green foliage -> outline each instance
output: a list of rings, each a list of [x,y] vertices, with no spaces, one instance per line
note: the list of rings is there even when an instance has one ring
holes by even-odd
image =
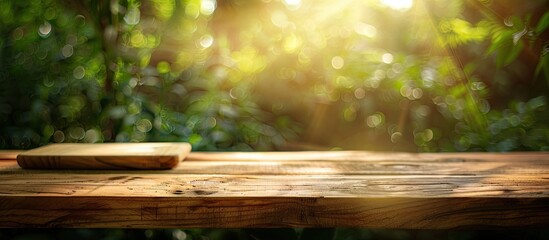
[[[192,143],[195,150],[272,150],[311,145],[315,148],[424,151],[486,150],[501,151],[545,149],[547,136],[546,111],[527,107],[519,111],[516,106],[545,101],[548,84],[549,72],[547,29],[549,19],[544,0],[523,4],[486,1],[415,1],[412,6],[391,6],[372,1],[345,3],[329,1],[302,2],[280,1],[178,1],[174,0],[126,1],[86,0],[82,1],[45,0],[28,2],[0,0],[0,93],[0,148],[29,148],[53,142],[154,141],[186,141]],[[520,119],[518,124],[504,123],[510,115]],[[515,9],[511,14],[504,9]]]
[[[546,78],[547,79],[549,79],[549,49],[547,45],[546,48],[543,53],[542,51],[542,57],[541,55],[540,60],[536,67],[535,74],[537,76],[542,76]],[[549,84],[549,82],[546,83]]]
[[[480,42],[484,40],[488,34],[487,21],[482,21],[477,24],[477,26],[473,26],[470,22],[460,18],[451,18],[453,19],[443,20],[440,23],[440,31],[443,36],[443,44],[447,44],[451,47],[455,47],[472,42]]]
[[[546,31],[546,30],[549,26],[549,12],[546,12],[539,21],[535,29],[536,34],[540,35],[541,34]]]
[[[79,16],[65,14],[52,1],[45,1],[43,6],[38,2],[24,3],[16,2],[3,2],[5,6],[4,11],[13,12],[13,15],[3,15],[2,21],[5,25],[1,30],[5,40],[2,46],[0,89],[2,96],[0,100],[1,109],[0,122],[3,126],[0,143],[4,147],[8,146],[22,148],[27,148],[47,143],[54,139],[65,139],[69,141],[76,141],[84,138],[83,129],[93,129],[95,124],[89,117],[100,113],[102,93],[96,81],[89,81],[97,75],[104,73],[100,52],[96,47],[92,27],[84,22]]]
[[[480,151],[503,152],[515,150],[544,151],[549,151],[549,127],[545,124],[549,119],[549,110],[547,101],[545,97],[538,97],[525,102],[512,102],[509,108],[500,111],[490,111],[487,116],[490,125],[483,131],[472,130],[467,124],[461,123],[456,126],[461,134],[456,140],[455,144],[458,150],[465,151],[467,150]]]
[[[542,72],[545,78],[548,82],[547,83],[549,84],[549,40],[545,40],[541,54],[540,59],[535,71],[535,75],[539,77]],[[535,28],[534,36],[538,37],[538,38],[542,36],[546,31],[549,26],[549,12],[545,12],[544,14],[539,21]]]
[[[2,97],[0,101],[2,108],[0,119],[3,126],[0,141],[2,147],[30,148],[50,142],[155,141],[187,141],[192,143],[196,150],[237,149],[242,150],[269,149],[295,134],[292,126],[270,122],[269,115],[263,111],[245,94],[238,98],[230,97],[228,90],[218,89],[219,84],[202,80],[209,78],[210,73],[186,68],[181,76],[172,71],[171,63],[163,61],[151,65],[152,54],[165,36],[165,27],[143,29],[149,24],[159,24],[170,25],[169,21],[197,24],[195,17],[173,15],[173,11],[185,11],[186,5],[175,5],[173,1],[152,1],[155,21],[141,17],[140,1],[117,2],[114,8],[105,10],[105,1],[85,1],[81,3],[66,3],[73,11],[67,11],[55,1],[43,1],[39,4],[3,2],[2,21],[6,23],[1,29],[6,40],[2,42]],[[238,92],[244,92],[249,86],[238,85]],[[187,41],[194,41],[195,36],[189,35]],[[109,19],[105,24],[102,19]]]

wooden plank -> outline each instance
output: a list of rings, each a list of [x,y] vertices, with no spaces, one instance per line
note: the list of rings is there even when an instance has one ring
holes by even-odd
[[[549,197],[549,174],[534,176],[521,174],[503,175],[315,175],[240,175],[184,174],[158,173],[154,171],[136,173],[132,172],[104,171],[100,172],[64,171],[36,171],[24,171],[19,174],[13,173],[0,175],[0,194],[15,196],[85,196],[100,197],[104,196],[151,197],[235,197],[243,196],[256,197],[395,197],[425,197],[436,198],[459,197],[511,197],[515,198],[542,197]]]
[[[175,169],[156,171],[28,170],[19,168],[14,160],[0,161],[0,227],[113,227],[136,228],[163,227],[336,227],[440,228],[549,226],[549,153],[520,153],[504,154],[482,153],[416,154],[402,153],[340,152],[285,152],[281,153],[192,153]]]
[[[543,174],[549,174],[549,162],[537,161],[527,164],[523,162],[490,162],[486,161],[462,162],[446,162],[390,161],[362,161],[340,160],[330,160],[316,161],[312,160],[300,161],[257,161],[253,162],[249,161],[204,161],[186,160],[185,164],[179,166],[173,170],[179,173],[186,173],[199,174],[204,173],[242,175],[250,174],[273,175],[277,175],[281,174],[288,175],[311,174],[328,175],[332,174],[345,175],[404,175],[408,174],[419,175],[445,174],[454,175],[501,174],[507,174],[522,173],[532,174],[536,173]]]
[[[496,227],[521,227],[546,226],[549,221],[548,209],[549,198],[521,198],[517,199],[501,198],[340,198],[302,198],[296,197],[278,198],[266,197],[254,198],[246,197],[224,198],[173,198],[161,197],[152,199],[146,198],[108,197],[45,197],[37,198],[1,197],[0,202],[0,226],[7,227],[90,227],[107,228],[111,227],[122,228],[201,228],[286,227],[361,227],[384,228],[409,228],[432,229]]]
[[[11,160],[16,159],[17,155],[23,151],[17,150],[0,150],[0,161],[5,160]]]
[[[112,143],[90,144],[65,144],[53,144],[23,152],[17,155],[17,162],[22,168],[33,169],[167,169],[175,167],[191,150],[190,144],[186,143]]]
[[[458,175],[515,174],[549,174],[549,161],[542,159],[548,154],[532,153],[514,153],[495,155],[491,153],[438,154],[383,153],[385,154],[362,152],[328,152],[324,154],[317,152],[291,152],[275,153],[190,153],[183,164],[176,166],[171,173],[192,174],[269,175],[294,175],[307,174],[328,175],[332,174],[345,175],[426,175],[439,174]],[[0,167],[4,173],[11,171],[22,171],[19,167],[4,161],[0,163]]]
[[[197,161],[258,161],[297,161],[309,160],[318,161],[330,160],[349,161],[382,161],[431,162],[470,162],[486,160],[492,162],[507,162],[511,161],[516,162],[529,162],[541,160],[547,160],[548,152],[524,152],[496,153],[419,153],[397,152],[381,152],[359,151],[304,151],[300,152],[194,152],[187,159]]]
[[[298,175],[305,174],[328,175],[430,175],[438,174],[441,175],[476,175],[499,174],[549,174],[549,163],[541,161],[527,164],[516,162],[503,163],[499,162],[494,163],[483,161],[468,163],[437,163],[401,162],[395,161],[387,162],[383,161],[375,162],[333,161],[324,161],[320,162],[308,161],[296,161],[288,162],[266,161],[257,162],[243,161],[201,161],[185,160],[184,164],[180,164],[169,173],[186,174],[215,174],[238,175]],[[23,171],[16,162],[10,161],[0,161],[0,167],[4,174]],[[144,174],[149,172],[134,172]]]
[[[152,172],[140,174],[108,172],[97,173],[52,172],[48,173],[32,173],[21,175],[8,174],[0,176],[0,194],[15,196],[88,196],[93,197],[116,196],[139,197],[217,197],[316,197],[414,197],[418,198],[471,197],[495,197],[532,198],[549,196],[549,175],[534,176],[522,175],[491,175],[469,176],[425,175],[397,175],[393,176],[377,175],[352,176],[344,175],[296,175],[283,177],[272,175],[239,175],[173,174],[156,174]]]

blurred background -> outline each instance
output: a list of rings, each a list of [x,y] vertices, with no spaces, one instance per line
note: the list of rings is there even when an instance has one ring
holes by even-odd
[[[428,152],[453,151],[549,151],[549,0],[452,0],[128,0],[40,0],[30,1],[0,0],[0,149],[28,149],[49,143],[72,142],[114,142],[171,141],[191,142],[194,151],[333,150],[362,150]],[[247,239],[244,230],[104,230],[26,231],[10,230],[0,232],[0,239],[136,239]],[[483,238],[484,232],[365,230],[337,230],[336,239],[435,239],[442,238],[465,239]],[[500,236],[544,239],[549,233],[537,231],[499,232]],[[289,230],[285,237],[303,235],[299,230]]]
[[[28,1],[0,0],[0,148],[29,149],[52,142],[107,142],[178,141],[190,142],[196,151],[235,150],[312,150],[349,149],[395,151],[490,151],[549,150],[549,111],[546,98],[549,92],[548,1],[478,0],[449,1],[443,0],[346,0],[342,1],[274,0],[46,0]]]

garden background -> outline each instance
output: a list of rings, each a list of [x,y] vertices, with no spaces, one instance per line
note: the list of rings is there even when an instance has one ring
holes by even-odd
[[[44,0],[30,1],[0,0],[0,149],[29,149],[50,143],[71,142],[119,142],[170,141],[191,143],[194,151],[350,150],[432,152],[461,151],[549,151],[549,0],[516,1],[510,0],[349,0],[337,1],[280,0]],[[102,239],[124,239],[134,233],[141,237],[184,236],[194,240],[203,237],[230,236],[238,240],[249,236],[242,230],[106,231],[67,231],[76,236],[95,236]],[[380,234],[417,237],[419,232],[362,230],[340,230],[337,239],[363,239]],[[19,239],[58,239],[54,232],[42,231],[28,238],[25,232],[14,230],[0,233]],[[534,231],[535,237],[548,232]],[[474,231],[464,237],[482,234]],[[302,230],[288,230],[299,235]]]

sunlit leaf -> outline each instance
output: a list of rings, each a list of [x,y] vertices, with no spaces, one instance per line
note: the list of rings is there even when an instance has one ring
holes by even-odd
[[[169,63],[165,61],[162,61],[157,64],[157,71],[162,74],[165,74],[170,72],[170,65]]]
[[[491,44],[487,51],[487,55],[488,54],[492,53],[510,43],[512,43],[512,40],[513,32],[509,30],[497,30],[493,35]]]
[[[173,14],[175,6],[175,4],[174,0],[151,0],[151,2],[154,6],[154,9],[157,17],[161,20],[166,20],[170,18]]]

